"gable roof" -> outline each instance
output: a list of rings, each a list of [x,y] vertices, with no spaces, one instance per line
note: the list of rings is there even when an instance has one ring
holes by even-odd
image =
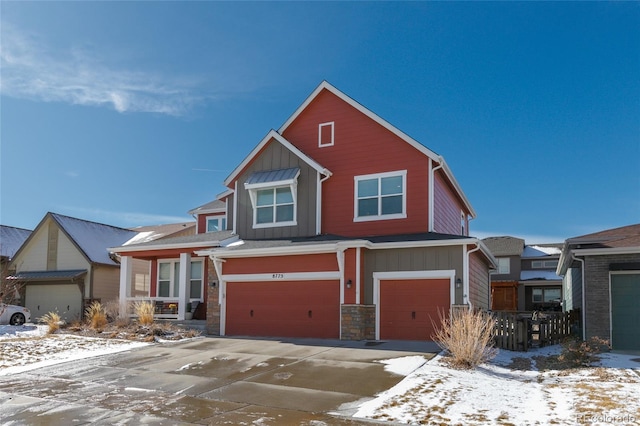
[[[0,257],[4,257],[11,259],[28,238],[32,231],[25,229],[2,225],[0,225]]]
[[[226,212],[226,203],[220,199],[216,199],[205,204],[190,210],[187,214],[194,215],[209,213]]]
[[[137,235],[137,232],[130,230],[62,215],[54,213],[48,213],[46,214],[58,223],[60,227],[75,244],[90,262],[111,265],[119,265],[111,258],[107,248],[112,246],[121,245]]]
[[[251,152],[232,172],[224,181],[225,186],[229,186],[246,167],[252,162],[254,158],[267,144],[273,140],[281,144],[314,169],[321,174],[328,176],[332,174],[329,170],[325,168],[301,151],[281,135],[274,130],[271,130]]]
[[[489,237],[482,240],[483,244],[484,243],[494,256],[522,256],[525,241],[523,239],[507,236],[501,236],[499,237]]]
[[[142,226],[129,229],[136,232],[138,234],[124,244],[133,244],[169,238],[178,234],[182,235],[187,234],[191,235],[195,234],[196,222],[186,222],[160,225]]]
[[[640,246],[640,224],[635,224],[606,230],[571,238],[566,240],[566,244],[577,246],[589,246],[595,248],[633,247]]]
[[[447,178],[454,188],[457,194],[474,219],[477,215],[443,157],[428,148],[373,112],[338,89],[324,79],[278,130],[278,134],[283,134],[286,130],[319,94],[325,89],[349,105],[375,122],[395,135],[432,160],[440,164]]]

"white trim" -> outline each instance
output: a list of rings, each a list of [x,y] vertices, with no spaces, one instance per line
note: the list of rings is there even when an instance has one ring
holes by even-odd
[[[340,294],[339,298],[340,302],[340,306],[344,304],[344,290],[345,282],[344,278],[345,264],[345,250],[340,250],[336,252],[336,254],[339,272],[340,286],[339,292]]]
[[[267,273],[245,274],[223,274],[221,279],[222,279],[226,282],[251,282],[274,281],[307,281],[330,280],[341,280],[341,271],[327,271],[325,272],[295,272]]]
[[[434,210],[435,212],[434,203],[435,198],[434,195],[434,175],[433,160],[430,158],[428,158],[428,180],[427,184],[428,190],[428,212],[427,210],[428,218],[428,232],[434,232]]]
[[[405,280],[428,279],[450,279],[450,305],[455,304],[455,270],[423,270],[421,271],[400,271],[378,272],[373,272],[373,301],[376,310],[375,329],[376,340],[380,340],[380,280]]]
[[[332,173],[305,154],[274,130],[271,130],[251,152],[233,171],[224,181],[224,185],[228,186],[237,178],[241,171],[245,169],[268,142],[275,140],[281,144],[310,166],[320,173],[326,175],[330,175]],[[237,186],[236,188],[236,195],[237,193]]]
[[[319,171],[316,174],[316,235],[321,235],[321,211],[322,189],[322,183]]]
[[[297,211],[298,207],[297,198],[297,179],[296,181],[299,171],[295,178],[290,181],[290,182],[273,186],[272,185],[256,187],[248,188],[250,199],[252,205],[253,225],[252,224],[253,229],[268,228],[292,226],[297,225]],[[289,187],[293,201],[293,220],[277,222],[277,189]],[[273,222],[257,223],[257,209],[269,207],[268,205],[262,206],[257,206],[257,191],[273,190],[273,204],[271,205],[273,214]],[[291,203],[280,204],[283,205],[288,205]]]
[[[570,250],[577,256],[585,256],[608,255],[631,254],[640,253],[640,246],[634,247],[605,248],[585,249],[578,249]]]
[[[238,181],[236,181],[234,185],[234,198],[233,219],[233,224],[232,228],[234,234],[237,234],[237,226],[238,204]]]
[[[361,247],[357,247],[356,250],[356,279],[355,277],[356,283],[356,305],[359,305],[361,302],[361,253]]]
[[[322,148],[323,147],[333,146],[334,144],[335,130],[333,121],[329,122],[321,123],[318,126],[318,147]],[[330,126],[331,132],[331,141],[332,142],[323,144],[322,141],[322,128],[328,126]]]
[[[235,238],[235,236],[222,241],[218,240],[214,240],[201,242],[192,242],[165,244],[142,246],[127,246],[108,248],[107,251],[114,253],[130,253],[152,251],[172,249],[190,249],[219,247],[223,242],[231,238]]]
[[[226,219],[226,215],[210,215],[205,217],[205,233],[224,231],[226,230]],[[211,219],[217,219],[218,221],[218,228],[220,228],[216,231],[210,231],[208,226],[210,218]],[[224,220],[225,221],[224,225],[225,225],[223,229],[222,225],[222,220]]]
[[[407,218],[407,195],[408,191],[407,184],[407,170],[394,171],[364,175],[354,176],[354,222],[360,222],[381,220],[402,219]],[[381,193],[381,180],[390,177],[402,177],[402,212],[393,214],[381,214],[382,205],[381,201],[383,197]],[[372,180],[377,178],[378,182],[378,192],[377,196],[378,204],[378,215],[362,216],[358,216],[358,203],[359,199],[358,194],[358,182],[366,180]],[[365,197],[369,199],[374,197]]]

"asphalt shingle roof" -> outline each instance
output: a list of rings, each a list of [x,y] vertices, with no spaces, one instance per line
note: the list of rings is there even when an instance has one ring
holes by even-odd
[[[489,237],[482,240],[484,243],[494,256],[521,256],[523,252],[525,243],[523,239],[507,236],[502,236],[498,237]]]
[[[24,229],[1,225],[0,226],[0,256],[11,259],[26,240],[32,232],[32,231]]]

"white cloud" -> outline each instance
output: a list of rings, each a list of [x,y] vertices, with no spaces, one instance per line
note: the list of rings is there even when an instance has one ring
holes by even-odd
[[[191,108],[208,97],[192,78],[170,78],[149,72],[134,72],[103,64],[102,60],[86,49],[72,48],[54,53],[54,49],[42,42],[34,35],[27,35],[18,31],[9,24],[2,23],[2,45],[0,49],[2,76],[0,83],[0,91],[7,96],[50,102],[61,102],[89,106],[110,106],[120,113],[131,112],[150,112],[177,116],[185,114]]]

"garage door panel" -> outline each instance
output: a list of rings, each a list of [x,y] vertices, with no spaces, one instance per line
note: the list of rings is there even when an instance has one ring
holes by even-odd
[[[340,313],[338,281],[321,281],[283,282],[235,282],[227,283],[226,315],[225,335],[233,335],[335,338],[339,338],[339,317]]]
[[[640,300],[640,274],[615,274],[611,276],[611,301],[612,335],[611,337],[613,349],[620,350],[640,350],[640,328],[637,326],[640,322],[640,311],[637,307]]]
[[[57,312],[64,321],[69,322],[80,318],[82,311],[82,296],[78,284],[38,284],[35,283],[26,285],[25,305],[31,312],[32,321],[36,321],[43,316],[50,312]]]
[[[450,303],[450,279],[413,279],[409,280],[380,280],[380,338],[394,340],[431,340],[435,325],[439,324],[439,318],[442,313],[448,314]]]

